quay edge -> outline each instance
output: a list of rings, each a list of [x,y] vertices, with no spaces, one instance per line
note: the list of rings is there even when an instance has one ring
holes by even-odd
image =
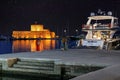
[[[62,62],[60,61],[62,60],[56,59],[44,59],[38,58],[40,59],[36,58],[10,58],[6,59],[2,59],[0,60],[1,66],[0,71],[4,74],[21,75],[26,76],[26,75],[30,76],[34,76],[38,77],[38,76],[40,77],[41,76],[45,77],[44,76],[52,77],[50,76],[54,77],[52,76],[57,77],[61,77],[59,78],[67,76],[69,78],[75,77],[81,75],[92,71],[96,71],[96,70],[104,68],[106,66],[99,66],[95,65],[97,66],[93,65],[95,66],[89,65],[84,65],[80,64],[82,65],[75,64],[77,65],[73,64],[66,64]],[[81,70],[78,70],[79,69]],[[85,70],[86,69],[88,70]]]

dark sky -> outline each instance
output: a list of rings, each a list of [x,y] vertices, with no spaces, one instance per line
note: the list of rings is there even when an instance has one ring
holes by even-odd
[[[67,29],[67,34],[71,35],[75,34],[75,30],[80,28],[81,25],[86,23],[87,19],[88,15],[89,17],[90,12],[94,12],[100,9],[104,11],[113,11],[113,14],[118,17],[120,17],[120,1],[118,0],[4,0],[0,2],[0,34],[7,35],[11,35],[11,32],[14,30],[30,30],[30,25],[35,23],[36,20],[38,23],[39,24],[43,24],[44,26],[52,31],[54,31],[59,35],[63,35],[63,30],[66,29]]]

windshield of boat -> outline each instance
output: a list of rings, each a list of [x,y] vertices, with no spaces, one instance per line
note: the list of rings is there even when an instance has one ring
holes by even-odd
[[[111,22],[111,20],[109,19],[105,19],[107,20],[91,20],[91,23],[92,25],[96,23],[103,24],[110,24]]]

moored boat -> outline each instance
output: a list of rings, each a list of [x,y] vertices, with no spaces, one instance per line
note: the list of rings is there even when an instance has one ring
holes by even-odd
[[[115,47],[117,45],[117,43],[120,44],[120,37],[119,35],[115,35],[120,32],[120,27],[118,25],[118,18],[113,16],[112,17],[112,13],[113,12],[109,11],[106,16],[106,13],[104,11],[98,10],[97,16],[95,13],[91,13],[91,15],[92,16],[88,17],[88,20],[86,24],[82,26],[82,31],[88,32],[87,33],[87,34],[85,38],[85,39],[82,40],[82,46],[93,47],[100,47],[100,49],[103,49],[106,45],[107,49],[109,47],[108,45],[109,43],[113,43],[114,44],[110,44]],[[112,45],[115,44],[116,44],[116,45]]]

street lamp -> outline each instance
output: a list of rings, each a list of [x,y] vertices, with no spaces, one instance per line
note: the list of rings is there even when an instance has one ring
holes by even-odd
[[[76,35],[78,35],[78,29],[74,30],[76,31]]]
[[[65,28],[64,31],[65,37],[66,35],[67,30]]]

